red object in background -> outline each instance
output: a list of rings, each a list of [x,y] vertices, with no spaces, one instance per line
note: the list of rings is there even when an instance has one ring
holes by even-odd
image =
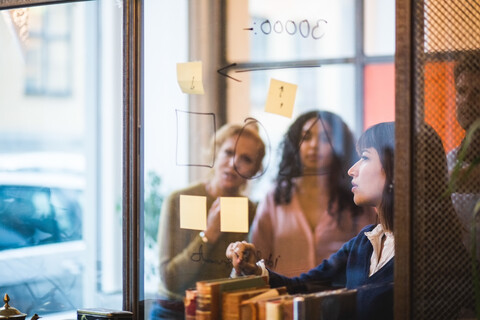
[[[454,62],[449,61],[447,62],[430,62],[426,63],[424,71],[424,116],[425,122],[432,126],[442,139],[446,153],[459,145],[464,136],[465,132],[459,125],[456,119],[455,108],[455,91],[453,75]],[[395,120],[395,77],[394,64],[372,64],[365,67],[364,118],[364,129],[380,122]]]
[[[393,63],[389,63],[387,64],[370,64],[365,67],[364,84],[365,82],[364,95],[364,130],[378,122],[395,121],[395,72]]]
[[[464,136],[464,131],[457,122],[455,111],[455,91],[453,73],[454,62],[430,62],[425,65],[424,80],[425,86],[424,90],[425,118],[425,122],[431,125],[439,135],[443,142],[446,153],[447,152],[459,145]]]

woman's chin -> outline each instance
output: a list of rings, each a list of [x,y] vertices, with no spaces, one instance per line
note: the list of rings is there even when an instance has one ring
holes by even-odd
[[[224,183],[222,186],[223,194],[227,194],[231,195],[233,194],[237,194],[239,190],[241,185],[237,183]]]

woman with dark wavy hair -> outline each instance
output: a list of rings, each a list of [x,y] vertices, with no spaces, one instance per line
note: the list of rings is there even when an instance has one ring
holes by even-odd
[[[281,147],[281,160],[274,187],[260,204],[251,231],[251,239],[268,266],[273,270],[288,276],[295,276],[314,267],[339,249],[342,244],[354,236],[366,225],[375,222],[376,216],[373,210],[361,208],[355,205],[347,170],[357,161],[354,139],[350,129],[338,115],[327,111],[314,110],[300,115],[291,125],[285,135]]]

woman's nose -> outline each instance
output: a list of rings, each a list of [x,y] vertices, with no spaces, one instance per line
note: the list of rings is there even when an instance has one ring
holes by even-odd
[[[234,168],[235,166],[235,156],[233,155],[229,157],[228,160],[228,165],[230,168]]]
[[[318,141],[319,141],[317,137],[312,137],[312,138],[308,140],[308,145],[311,147],[316,148],[318,145]]]
[[[348,169],[347,174],[352,177],[354,177],[356,173],[356,166],[358,162],[356,163],[351,167]]]

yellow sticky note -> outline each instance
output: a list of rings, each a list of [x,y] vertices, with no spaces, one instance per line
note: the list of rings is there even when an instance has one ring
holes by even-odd
[[[297,85],[285,82],[280,81],[275,79],[271,79],[270,86],[266,103],[265,110],[267,112],[281,115],[290,118],[292,117],[293,110],[296,94],[297,89]]]
[[[249,226],[248,219],[248,198],[244,197],[220,197],[220,230],[223,232],[235,232],[248,233]]]
[[[200,196],[180,195],[180,228],[187,229],[201,230],[205,230],[207,223],[207,215],[206,204],[207,200],[205,196]]]
[[[203,82],[202,73],[202,64],[199,60],[198,62],[177,63],[177,80],[182,91],[183,92],[189,94],[204,94]]]

